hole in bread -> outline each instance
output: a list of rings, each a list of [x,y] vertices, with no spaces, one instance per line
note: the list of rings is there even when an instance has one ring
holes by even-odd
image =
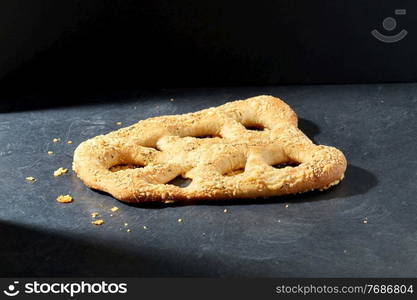
[[[271,166],[277,169],[281,169],[287,167],[296,167],[300,165],[300,163],[296,162],[285,162],[281,163],[273,165]]]
[[[170,181],[164,184],[173,185],[182,188],[184,188],[190,185],[192,181],[192,179],[183,177],[184,176],[180,175]]]
[[[129,169],[143,168],[144,167],[143,165],[125,164],[120,164],[111,167],[108,169],[112,172],[116,172]]]
[[[244,125],[245,128],[250,131],[261,131],[265,130],[265,127],[263,125],[259,124],[251,124],[249,125]]]
[[[244,172],[244,168],[240,168],[238,169],[232,170],[228,172],[223,174],[223,176],[227,176],[229,177],[238,175],[243,173]]]
[[[219,138],[222,136],[216,135],[202,135],[198,136],[194,136],[194,137],[199,139],[210,138]]]

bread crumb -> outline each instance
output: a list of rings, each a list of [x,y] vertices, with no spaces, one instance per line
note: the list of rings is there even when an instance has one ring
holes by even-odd
[[[59,138],[53,138],[52,142],[53,141],[55,143],[57,143],[61,141],[61,139]]]
[[[125,231],[130,232],[131,232],[131,229],[128,229]]]
[[[170,98],[170,101],[173,102],[176,100],[174,98]]]
[[[48,153],[47,151],[48,155],[53,155],[55,153],[52,151],[48,151]]]
[[[285,208],[288,208],[290,206],[287,204],[286,203]]]
[[[103,223],[104,225],[104,220],[100,219],[98,220],[92,221],[91,224],[98,226],[102,225]]]
[[[111,218],[113,215],[114,214],[110,214]]]
[[[91,212],[91,217],[94,218],[96,218],[99,214],[97,212],[93,212],[92,214]]]
[[[128,225],[128,223],[124,223],[124,226],[127,227]]]
[[[119,210],[119,208],[115,206],[110,209],[112,212],[117,212],[115,211]]]
[[[73,144],[73,141],[69,140],[68,142],[67,140],[67,144]]]
[[[30,176],[25,178],[27,180],[25,181],[30,181],[33,182],[37,180],[33,177],[31,176]]]
[[[228,209],[224,209],[223,212],[226,213],[228,212]]]
[[[73,200],[72,196],[68,195],[61,195],[57,197],[56,200],[57,202],[62,203],[69,203],[73,201]]]
[[[183,221],[180,217],[177,221],[180,223]]]
[[[54,171],[53,175],[56,177],[60,176],[68,172],[68,169],[60,167],[60,168]]]
[[[364,224],[368,224],[368,219],[366,216],[363,221]]]
[[[118,121],[120,122],[116,122],[116,125],[120,125],[118,126],[122,125],[122,122]]]
[[[165,200],[164,202],[165,204],[169,204],[174,203],[174,200]]]
[[[146,230],[147,228],[147,226],[143,226],[143,229]]]

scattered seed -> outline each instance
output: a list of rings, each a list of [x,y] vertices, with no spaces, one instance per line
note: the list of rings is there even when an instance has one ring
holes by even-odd
[[[58,169],[54,171],[53,175],[56,177],[60,176],[68,172],[68,169],[60,167],[59,169],[58,167]]]
[[[104,220],[100,219],[98,220],[92,221],[91,224],[98,226],[102,225],[103,223],[104,225]]]
[[[57,202],[62,203],[69,203],[73,201],[73,200],[72,196],[68,195],[61,195],[57,197],[56,200]]]

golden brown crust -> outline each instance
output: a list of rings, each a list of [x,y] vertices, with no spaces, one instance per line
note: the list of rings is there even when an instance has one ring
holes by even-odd
[[[347,162],[342,152],[332,147],[313,144],[297,127],[297,115],[285,102],[271,96],[258,96],[246,100],[234,101],[218,107],[182,115],[156,117],[141,121],[135,124],[104,135],[97,136],[80,144],[74,152],[73,169],[81,180],[89,187],[107,192],[122,201],[131,202],[205,200],[266,197],[326,189],[342,180]],[[178,176],[192,179],[191,184],[184,188],[167,183]],[[289,166],[277,169],[271,166],[293,161],[300,164],[295,167]],[[262,131],[247,130],[252,126],[263,127]]]

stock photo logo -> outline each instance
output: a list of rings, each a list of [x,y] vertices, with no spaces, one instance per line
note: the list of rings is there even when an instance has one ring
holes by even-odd
[[[9,284],[6,289],[3,290],[4,295],[11,297],[17,296],[19,294],[42,294],[69,295],[71,298],[78,294],[127,294],[127,283],[119,282],[105,282],[107,281],[91,282],[82,281],[78,282],[44,282],[36,280],[34,281],[25,282],[22,286],[21,291],[17,288],[19,281],[14,281],[13,284]]]
[[[393,43],[398,42],[405,38],[405,37],[408,33],[408,31],[404,29],[403,29],[396,34],[392,35],[386,35],[380,32],[376,29],[375,29],[371,31],[371,34],[378,40],[385,43]],[[387,33],[388,33],[396,29],[397,25],[397,21],[395,18],[391,17],[387,17],[382,21],[382,26]],[[406,9],[395,9],[394,13],[398,16],[403,16],[407,14]]]
[[[20,292],[16,287],[17,284],[19,284],[19,281],[14,281],[13,284],[8,285],[7,289],[3,290],[3,293],[8,296],[13,297],[19,294]]]

